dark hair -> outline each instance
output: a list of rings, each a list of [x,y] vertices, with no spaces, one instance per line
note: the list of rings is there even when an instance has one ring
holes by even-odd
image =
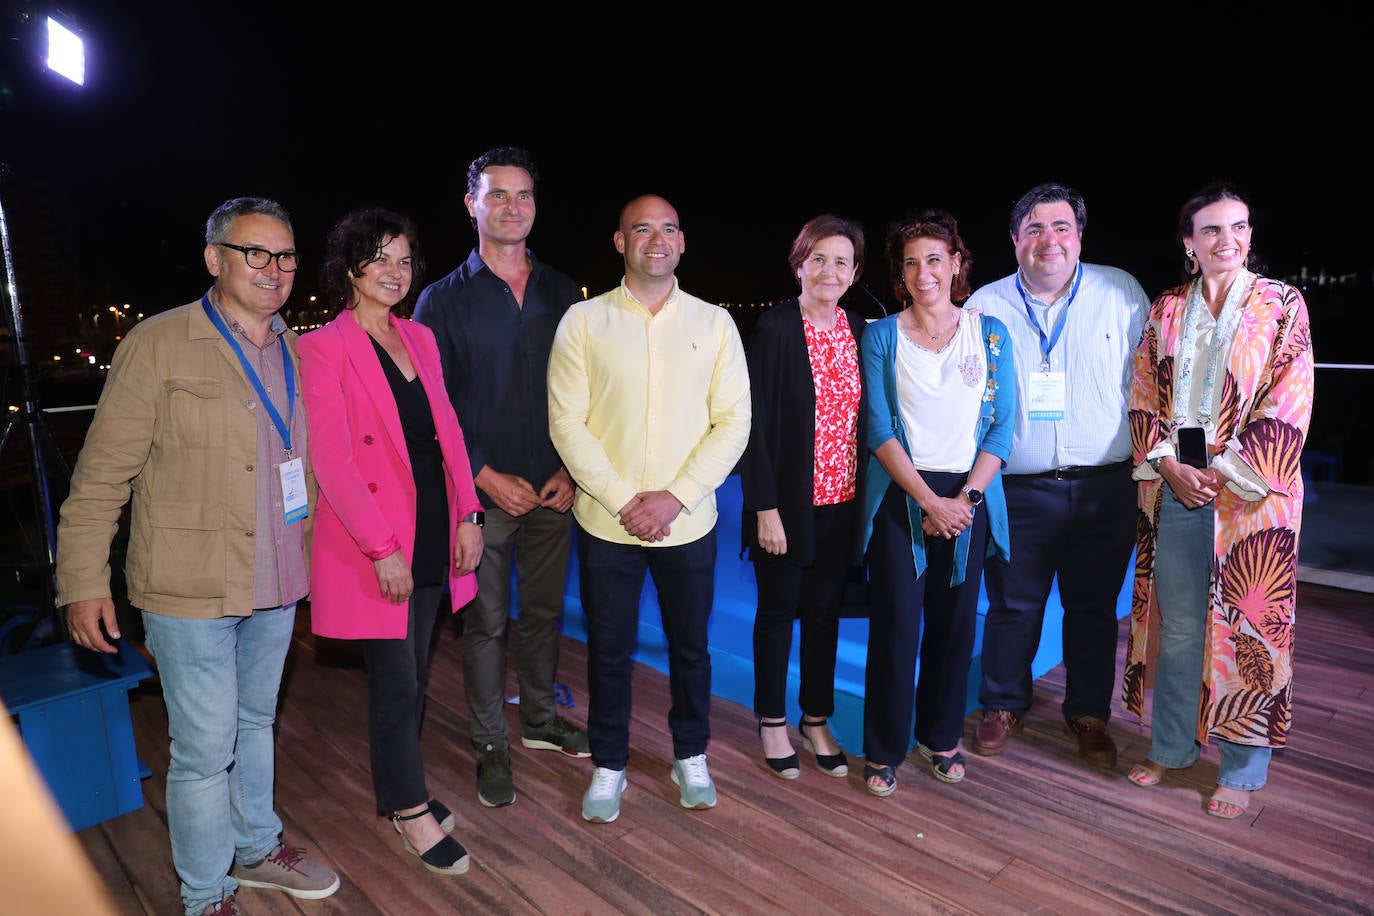
[[[217,245],[225,242],[228,237],[230,227],[234,220],[242,216],[255,215],[263,215],[279,220],[294,234],[288,213],[284,207],[274,200],[258,197],[239,197],[228,200],[221,204],[211,213],[206,222],[205,241],[207,245]]]
[[[854,221],[831,214],[825,214],[813,218],[804,225],[792,244],[788,258],[788,262],[794,274],[807,259],[820,241],[832,237],[844,237],[850,241],[854,250],[854,279],[858,279],[864,264],[865,241],[862,227]]]
[[[393,311],[407,317],[422,288],[424,266],[415,224],[408,216],[381,208],[363,208],[348,212],[332,227],[326,238],[325,253],[320,276],[322,303],[326,308],[351,308],[352,287],[351,278],[361,277],[364,267],[378,259],[381,248],[391,240],[404,235],[411,247],[412,279],[406,295]]]
[[[1012,209],[1009,222],[1011,238],[1018,238],[1021,223],[1035,207],[1045,203],[1067,202],[1073,210],[1078,232],[1081,236],[1085,228],[1087,216],[1086,205],[1082,194],[1078,190],[1055,183],[1046,183],[1037,186],[1026,192],[1017,202]]]
[[[480,186],[481,176],[485,169],[498,166],[517,167],[525,170],[530,176],[537,199],[539,175],[533,160],[528,151],[521,147],[505,146],[488,150],[477,157],[469,164],[466,175],[467,181],[467,194],[475,196]]]
[[[960,255],[960,269],[951,281],[951,301],[961,302],[969,297],[972,290],[969,278],[973,259],[958,231],[957,221],[949,212],[939,209],[928,209],[915,216],[896,221],[889,226],[886,237],[886,247],[893,292],[903,307],[911,305],[913,299],[905,286],[903,264],[905,247],[908,242],[920,238],[936,239],[946,244],[951,252]]]
[[[1199,210],[1223,200],[1234,200],[1245,205],[1249,213],[1249,220],[1253,228],[1254,222],[1253,210],[1241,191],[1233,184],[1223,181],[1213,181],[1194,192],[1181,208],[1179,217],[1177,239],[1181,247],[1186,248],[1183,240],[1194,232],[1193,220]],[[1254,250],[1253,240],[1244,263],[1246,268],[1257,273],[1264,273],[1265,263]],[[1194,275],[1190,270],[1190,260],[1185,254],[1182,269],[1184,281],[1190,281]]]
[[[483,172],[488,168],[500,166],[521,168],[529,174],[536,202],[538,198],[539,175],[533,160],[528,151],[521,147],[505,146],[489,149],[471,161],[467,169],[466,178],[466,194],[475,198],[478,193]],[[477,229],[477,221],[475,217],[470,216],[470,222],[473,228]]]

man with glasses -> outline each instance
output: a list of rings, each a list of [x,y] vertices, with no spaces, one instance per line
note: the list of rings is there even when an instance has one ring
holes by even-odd
[[[289,215],[277,202],[256,197],[226,200],[207,220],[204,259],[214,283],[201,299],[140,322],[118,346],[60,513],[57,552],[58,604],[64,606],[71,642],[105,654],[124,651],[109,580],[109,550],[124,506],[132,500],[129,545],[125,565],[129,603],[141,610],[145,642],[156,663],[167,711],[171,744],[165,803],[172,854],[187,915],[239,913],[239,886],[275,889],[305,900],[328,897],[341,885],[337,874],[281,841],[282,823],[273,808],[274,757],[273,730],[279,687],[298,602],[307,595],[306,516],[314,478],[310,475],[292,332],[278,314],[291,290],[298,262]]]

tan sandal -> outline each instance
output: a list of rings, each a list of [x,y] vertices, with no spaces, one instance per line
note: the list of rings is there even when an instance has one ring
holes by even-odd
[[[1223,819],[1235,819],[1247,814],[1250,798],[1250,792],[1246,790],[1229,790],[1237,792],[1243,792],[1242,800],[1238,801],[1233,800],[1219,799],[1215,795],[1208,801],[1206,809],[1209,815]],[[1224,787],[1218,787],[1219,790]]]
[[[1160,783],[1168,768],[1160,764],[1151,761],[1147,761],[1132,767],[1128,774],[1128,779],[1134,784],[1140,787],[1153,787]]]

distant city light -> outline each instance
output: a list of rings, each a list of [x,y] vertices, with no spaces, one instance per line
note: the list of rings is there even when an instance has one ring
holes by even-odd
[[[51,17],[47,17],[48,55],[46,61],[48,68],[78,85],[84,85],[85,73],[85,63],[83,43],[80,37]]]

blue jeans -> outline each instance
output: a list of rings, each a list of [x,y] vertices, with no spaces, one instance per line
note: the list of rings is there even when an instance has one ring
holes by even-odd
[[[1156,544],[1155,587],[1159,610],[1159,650],[1153,688],[1150,760],[1171,769],[1191,766],[1199,757],[1200,745],[1196,737],[1203,676],[1204,650],[1208,629],[1210,584],[1213,564],[1215,512],[1212,503],[1191,511],[1178,502],[1165,482]],[[1264,746],[1243,745],[1218,738],[1221,761],[1217,785],[1252,791],[1265,785],[1272,749]]]
[[[278,846],[283,825],[274,810],[274,724],[281,674],[294,628],[295,603],[246,616],[188,620],[143,611],[145,643],[154,656],[168,714],[170,757],[166,789],[166,806],[173,861],[181,883],[181,895],[187,914],[199,914],[206,906],[237,890],[237,881],[227,873],[234,862],[255,864]]]

